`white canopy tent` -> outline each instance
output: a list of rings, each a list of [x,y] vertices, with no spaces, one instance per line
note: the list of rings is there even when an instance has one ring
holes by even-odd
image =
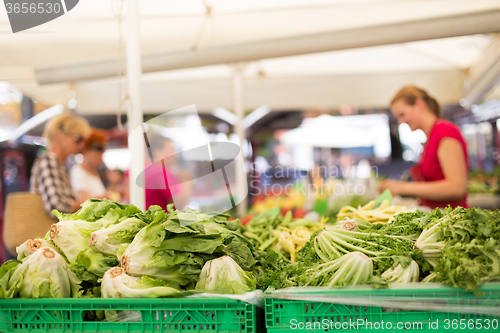
[[[216,107],[233,108],[233,68],[229,63],[244,61],[246,65],[242,73],[243,107],[250,110],[266,104],[273,110],[294,109],[328,106],[354,105],[361,108],[384,107],[396,89],[405,84],[414,83],[425,87],[445,104],[476,103],[491,91],[500,72],[500,39],[496,33],[500,31],[500,2],[496,0],[356,0],[290,1],[168,0],[144,0],[139,3],[142,66],[145,73],[142,77],[143,109],[145,113],[160,113],[195,103],[200,112],[210,112]],[[119,45],[118,22],[112,10],[120,1],[86,0],[62,17],[25,32],[11,34],[5,11],[0,13],[0,80],[7,80],[36,99],[51,104],[67,104],[69,90],[75,90],[78,102],[77,111],[82,114],[114,114],[118,106],[118,79],[111,77],[118,72]]]

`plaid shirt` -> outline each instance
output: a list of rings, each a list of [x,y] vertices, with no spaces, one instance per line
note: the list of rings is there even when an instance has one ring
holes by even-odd
[[[76,199],[76,194],[73,189],[68,171],[64,163],[60,162],[55,153],[51,152],[47,152],[35,161],[31,174],[30,187],[31,192],[41,193],[40,194],[46,210],[50,214],[54,208],[63,213],[71,213],[72,202]]]

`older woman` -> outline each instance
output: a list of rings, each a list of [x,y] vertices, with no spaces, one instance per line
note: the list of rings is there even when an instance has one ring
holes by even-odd
[[[106,191],[97,169],[103,164],[103,155],[108,139],[105,131],[92,128],[90,135],[85,141],[85,147],[82,153],[83,155],[83,163],[73,166],[70,172],[72,186],[78,194],[78,198],[82,202],[90,198],[94,198],[101,199],[106,197]]]
[[[46,210],[50,214],[53,209],[57,210],[64,213],[72,213],[78,210],[81,202],[78,200],[71,184],[70,177],[65,162],[69,155],[79,153],[83,147],[85,138],[88,136],[90,127],[85,119],[74,116],[68,113],[64,113],[52,119],[46,124],[43,135],[48,141],[46,152],[36,160],[31,171],[31,191],[40,193],[43,202]]]

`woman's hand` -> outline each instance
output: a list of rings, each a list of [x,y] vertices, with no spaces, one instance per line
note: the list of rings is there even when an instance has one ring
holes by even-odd
[[[393,180],[384,180],[379,183],[379,188],[380,192],[382,192],[387,189],[389,189],[392,195],[403,195],[406,182],[397,181]]]

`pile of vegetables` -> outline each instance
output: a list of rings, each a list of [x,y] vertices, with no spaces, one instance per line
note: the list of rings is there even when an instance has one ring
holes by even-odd
[[[283,217],[279,208],[276,207],[255,216],[252,220],[242,227],[243,235],[249,239],[255,247],[262,251],[267,251],[272,250],[288,258],[293,262],[295,261],[296,252],[308,241],[313,233],[321,229],[328,219],[324,219],[320,222],[304,218],[294,219],[291,211],[287,211]]]
[[[255,279],[252,271],[256,269],[256,258],[259,254],[250,241],[239,232],[239,220],[230,220],[229,215],[208,215],[189,209],[179,212],[170,205],[165,213],[159,206],[151,206],[145,213],[132,205],[124,205],[107,200],[89,199],[75,214],[64,214],[54,211],[60,222],[53,224],[44,239],[28,240],[17,248],[18,259],[6,262],[0,268],[0,298],[34,298],[99,297],[105,298],[164,297],[175,297],[196,292],[242,293],[255,289]]]
[[[0,298],[33,298],[100,297],[104,298],[175,297],[204,292],[227,294],[240,294],[257,289],[311,286],[339,287],[366,284],[379,288],[388,287],[389,283],[423,282],[436,281],[480,294],[479,288],[486,282],[500,281],[500,212],[473,208],[439,209],[426,213],[420,211],[400,213],[389,218],[387,223],[374,223],[353,215],[326,226],[327,219],[313,220],[293,217],[291,211],[283,215],[278,207],[257,215],[245,226],[227,214],[212,215],[189,209],[177,211],[170,204],[166,212],[157,206],[151,206],[145,213],[132,205],[123,205],[112,201],[91,199],[84,203],[79,211],[73,214],[54,212],[59,219],[51,228],[44,239],[28,240],[17,248],[18,258],[4,263],[0,268]],[[390,203],[385,193],[372,204],[372,210],[390,208]]]
[[[475,208],[466,209],[459,207],[453,210],[449,208],[445,209],[441,212],[424,217],[427,227],[416,241],[415,248],[421,251],[421,255],[432,267],[431,277],[426,280],[441,282],[453,286],[476,292],[483,283],[491,281],[500,281],[500,214],[498,210],[492,211]]]
[[[460,207],[453,210],[449,208],[425,213],[419,211],[398,214],[390,224],[373,224],[360,219],[344,219],[314,234],[310,241],[305,244],[297,254],[297,263],[292,263],[269,253],[262,261],[266,271],[265,276],[258,280],[258,285],[271,285],[277,288],[296,286],[325,286],[336,287],[366,283],[371,284],[375,287],[387,287],[388,283],[421,282],[440,282],[480,294],[479,287],[486,282],[500,281],[500,212],[471,208],[467,209]]]
[[[304,272],[308,276],[307,281],[304,285],[325,286],[331,287],[336,286],[347,286],[352,285],[365,284],[370,280],[373,275],[373,261],[363,253],[355,251],[342,256],[335,260],[314,266]]]
[[[399,265],[404,269],[410,265],[413,259],[414,245],[423,228],[414,220],[426,214],[420,212],[399,214],[392,223],[384,224],[373,224],[360,219],[347,219],[339,221],[314,234],[298,253],[296,263],[288,262],[270,254],[263,260],[266,273],[262,280],[258,280],[259,285],[269,284],[277,288],[296,286],[320,286],[324,285],[335,287],[365,283],[370,283],[377,287],[387,286],[390,279],[380,276],[391,269],[395,269]],[[410,275],[405,282],[411,282],[414,277]],[[336,278],[329,279],[332,272],[336,273]],[[339,262],[345,269],[339,269]]]

